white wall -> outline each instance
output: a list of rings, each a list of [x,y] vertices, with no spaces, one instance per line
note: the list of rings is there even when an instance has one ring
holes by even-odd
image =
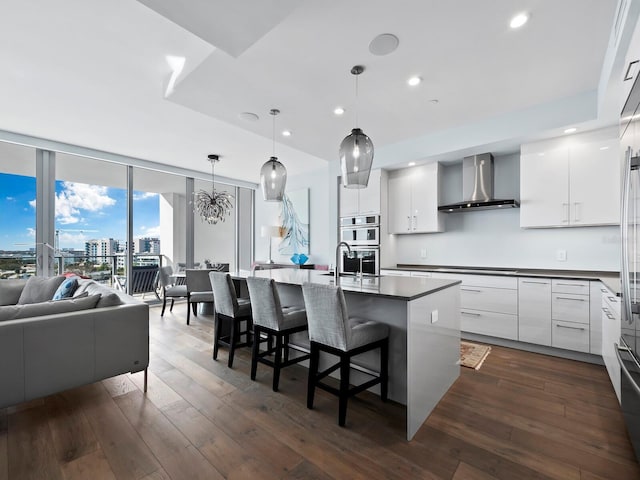
[[[335,262],[332,253],[336,243],[337,207],[337,196],[336,177],[331,165],[307,174],[287,178],[286,191],[292,191],[309,187],[310,246],[308,263],[321,264],[330,264]],[[261,225],[277,225],[281,224],[279,217],[281,207],[279,202],[265,202],[262,198],[262,192],[257,189],[255,199],[255,261],[265,261],[269,258],[268,249],[269,239],[260,236]],[[278,239],[273,238],[272,243],[272,259],[277,263],[291,263],[289,255],[279,255],[277,245]]]
[[[382,265],[410,264],[494,267],[544,268],[548,269],[619,270],[620,238],[618,226],[544,229],[521,229],[519,225],[519,209],[502,210],[474,211],[445,215],[445,233],[414,235],[394,235],[392,241],[395,246],[395,258],[382,258]],[[495,198],[519,198],[519,154],[495,158]],[[452,203],[462,201],[462,177],[461,164],[444,167],[442,203]],[[566,250],[567,258],[565,262],[556,261],[556,253],[558,249]],[[421,258],[421,249],[427,249],[427,258]]]

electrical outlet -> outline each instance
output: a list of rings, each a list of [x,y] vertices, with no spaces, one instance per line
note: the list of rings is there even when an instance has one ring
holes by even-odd
[[[431,322],[432,324],[437,322],[438,320],[438,310],[433,310],[431,313]]]
[[[426,248],[422,248],[420,251],[420,258],[425,259],[427,258],[427,250]]]
[[[567,251],[562,249],[556,251],[556,260],[559,261],[563,262],[567,260]]]

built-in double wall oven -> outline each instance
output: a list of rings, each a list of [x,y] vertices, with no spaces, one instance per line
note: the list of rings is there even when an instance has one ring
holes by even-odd
[[[340,271],[343,273],[361,273],[365,275],[379,275],[380,265],[380,218],[377,214],[368,216],[344,217],[340,218],[340,240],[345,242],[351,246],[351,254],[346,249],[342,251],[342,255],[340,261]]]

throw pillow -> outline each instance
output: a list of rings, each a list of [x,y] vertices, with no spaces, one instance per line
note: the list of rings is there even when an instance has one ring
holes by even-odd
[[[55,301],[63,299],[72,297],[75,291],[78,287],[78,281],[77,277],[72,276],[66,278],[58,288],[51,299]]]
[[[48,277],[50,278],[32,276],[27,281],[17,303],[20,304],[28,304],[45,302],[51,300],[54,294],[60,285],[65,280],[65,276]]]
[[[117,293],[111,293],[107,294],[102,294],[101,297],[96,306],[96,308],[110,307],[119,305],[123,304],[123,303]]]
[[[81,298],[64,299],[56,301],[51,300],[46,302],[7,306],[0,307],[0,321],[20,319],[85,310],[95,308],[100,298],[100,294]]]
[[[18,279],[7,279],[5,280],[0,280],[0,305],[13,305],[17,304],[23,289],[26,283],[26,280]]]

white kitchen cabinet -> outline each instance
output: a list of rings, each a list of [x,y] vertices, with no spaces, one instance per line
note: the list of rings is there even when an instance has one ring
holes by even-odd
[[[607,129],[592,133],[528,144],[521,146],[521,163],[520,168],[521,198],[520,223],[522,228],[541,227],[556,227],[604,225],[619,224],[620,177],[619,144],[616,129]]]
[[[432,273],[431,272],[423,271],[411,271],[410,274],[411,277],[417,277],[430,278],[432,277]]]
[[[616,356],[615,345],[619,343],[621,331],[620,298],[615,295],[603,286],[601,299],[602,321],[602,356],[618,400],[620,403],[621,383],[621,370]]]
[[[461,308],[461,330],[464,332],[474,333],[513,340],[517,340],[518,334],[518,317],[517,315],[468,309]]]
[[[379,168],[371,171],[367,188],[360,189],[346,188],[340,185],[340,196],[339,200],[340,210],[340,217],[344,217],[374,214],[380,214],[381,206],[381,192],[382,172]]]
[[[389,233],[396,234],[442,232],[444,227],[443,215],[438,210],[440,191],[440,184],[439,163],[430,164],[393,171],[389,173],[388,184],[389,193],[388,214],[388,221]]]
[[[559,348],[590,353],[590,290],[589,281],[554,279],[552,283],[551,307],[552,319],[551,346]]]
[[[520,278],[518,290],[518,309],[519,313],[518,332],[518,340],[525,342],[549,346],[551,345],[551,280],[543,278]]]
[[[603,291],[607,291],[601,282],[596,280],[588,282],[590,283],[590,353],[597,355],[602,355],[602,337],[603,315],[601,298]]]

